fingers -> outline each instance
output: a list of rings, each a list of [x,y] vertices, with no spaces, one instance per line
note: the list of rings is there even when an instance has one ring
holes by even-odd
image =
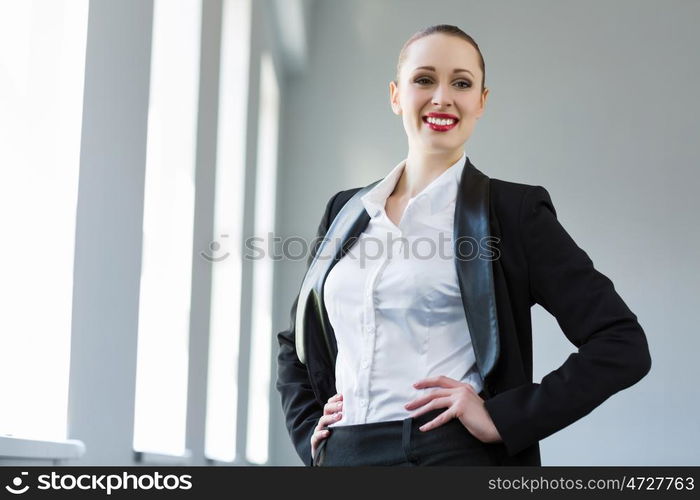
[[[453,418],[454,416],[453,412],[449,409],[439,415],[429,422],[419,427],[419,431],[420,430],[424,432],[431,430],[444,424]]]
[[[445,397],[450,395],[452,391],[449,389],[437,389],[425,394],[418,398],[404,405],[407,410],[413,409],[423,405],[438,397]]]
[[[446,376],[436,376],[423,379],[413,384],[413,388],[423,388],[437,386],[439,387],[452,388],[462,385],[462,383],[456,380]]]
[[[344,398],[342,398],[342,394],[336,394],[327,400],[329,401],[327,402],[335,402],[340,401]]]
[[[316,449],[321,441],[329,436],[330,431],[326,430],[317,430],[312,434],[311,441],[311,447],[312,457]]]
[[[342,418],[342,412],[337,412],[332,414],[324,415],[320,418],[316,427],[317,430],[323,430],[327,426],[338,421]]]
[[[321,440],[328,438],[330,431],[325,427],[331,424],[338,421],[342,418],[342,394],[337,394],[329,398],[323,409],[324,413],[319,419],[311,438],[311,450],[312,456]]]
[[[324,415],[332,414],[338,412],[342,410],[343,404],[342,400],[330,401],[334,398],[331,398],[324,406],[323,411]]]
[[[449,397],[443,397],[434,399],[420,408],[415,412],[410,415],[410,417],[416,417],[432,410],[442,408],[449,408],[452,404],[453,400]]]

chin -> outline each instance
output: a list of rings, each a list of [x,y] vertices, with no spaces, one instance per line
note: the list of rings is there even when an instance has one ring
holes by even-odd
[[[434,140],[432,141],[423,141],[423,147],[426,151],[435,152],[448,152],[462,147],[465,141],[453,140]]]

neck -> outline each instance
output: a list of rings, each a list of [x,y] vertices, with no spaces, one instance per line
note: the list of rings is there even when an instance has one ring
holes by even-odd
[[[406,164],[394,190],[392,195],[401,198],[411,198],[417,195],[435,179],[443,173],[452,165],[459,160],[465,151],[461,148],[453,151],[434,153],[414,152],[409,150],[409,154],[406,160]]]

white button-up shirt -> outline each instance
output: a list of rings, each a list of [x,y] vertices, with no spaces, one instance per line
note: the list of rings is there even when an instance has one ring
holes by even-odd
[[[422,378],[442,375],[471,384],[478,394],[482,389],[483,383],[477,369],[458,282],[453,245],[454,212],[458,188],[467,153],[408,202],[398,227],[388,217],[385,210],[386,200],[393,191],[405,165],[405,160],[396,165],[386,177],[362,197],[363,205],[371,218],[366,229],[352,247],[329,272],[324,287],[324,299],[330,322],[335,332],[338,349],[336,364],[336,392],[343,394],[343,417],[328,427],[405,419],[415,410],[408,411],[403,406],[426,391],[436,388],[416,389],[411,385]]]

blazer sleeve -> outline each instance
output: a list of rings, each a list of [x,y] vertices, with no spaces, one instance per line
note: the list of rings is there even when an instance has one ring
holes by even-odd
[[[311,445],[310,440],[318,420],[323,414],[323,408],[317,400],[311,385],[306,367],[299,360],[295,346],[295,333],[296,311],[299,295],[298,293],[291,308],[291,319],[289,328],[277,334],[279,346],[276,388],[280,392],[282,407],[285,417],[286,426],[296,450],[304,464],[308,466],[312,465]],[[316,238],[310,247],[310,254],[307,260],[307,271],[315,255],[319,244],[325,235],[331,222],[332,206],[339,192],[328,201],[325,212],[318,227]]]
[[[588,414],[613,394],[636,383],[650,371],[651,359],[645,334],[636,317],[617,293],[611,280],[595,269],[591,259],[575,242],[559,222],[549,194],[543,186],[532,186],[524,193],[520,213],[520,236],[527,262],[531,300],[538,303],[554,316],[568,340],[578,348],[578,352],[572,353],[560,367],[543,377],[540,383],[529,383],[507,390],[485,401],[485,406],[501,436],[508,453],[512,456]]]

